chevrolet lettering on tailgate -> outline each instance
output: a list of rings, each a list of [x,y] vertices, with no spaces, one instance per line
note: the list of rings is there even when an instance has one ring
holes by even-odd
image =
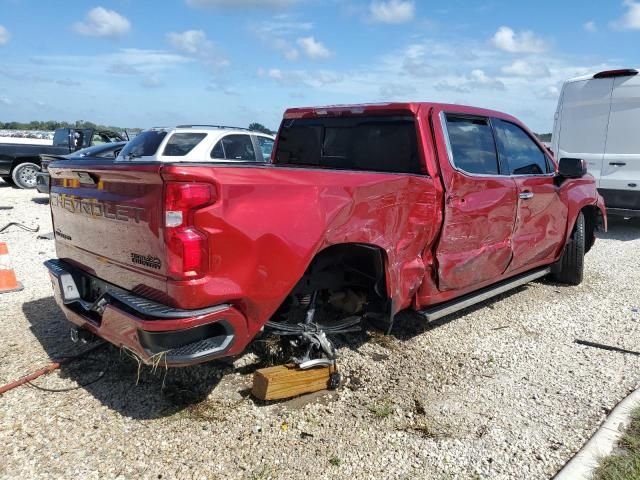
[[[136,223],[140,223],[144,209],[138,207],[119,205],[109,202],[105,202],[68,195],[63,194],[51,193],[50,198],[51,207],[64,209],[72,213],[86,215],[92,217],[100,217],[127,222],[132,220]]]

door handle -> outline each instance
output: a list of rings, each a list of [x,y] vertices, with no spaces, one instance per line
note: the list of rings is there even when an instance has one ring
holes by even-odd
[[[534,194],[533,192],[528,191],[524,191],[519,194],[519,198],[524,200],[533,198]]]
[[[624,166],[627,164],[624,162],[609,162],[609,165],[614,166]]]

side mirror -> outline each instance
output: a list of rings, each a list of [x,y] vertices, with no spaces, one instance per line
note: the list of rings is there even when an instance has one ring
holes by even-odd
[[[564,178],[580,178],[587,174],[587,165],[585,160],[576,158],[561,158],[559,162],[559,175]]]

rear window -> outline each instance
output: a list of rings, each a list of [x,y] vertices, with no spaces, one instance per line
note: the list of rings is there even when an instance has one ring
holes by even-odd
[[[275,159],[278,164],[297,166],[310,166],[324,168],[419,174],[423,172],[418,154],[416,128],[413,117],[356,117],[330,118],[285,119],[281,125]]]
[[[122,150],[120,155],[125,159],[130,159],[147,156],[154,156],[160,144],[163,140],[167,133],[163,131],[149,130],[141,133],[128,142]]]

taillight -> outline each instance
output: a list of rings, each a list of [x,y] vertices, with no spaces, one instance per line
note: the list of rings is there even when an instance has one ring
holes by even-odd
[[[216,193],[213,185],[201,183],[169,182],[165,186],[165,203],[164,207],[165,227],[165,240],[167,255],[167,272],[170,277],[179,280],[183,280],[200,277],[206,270],[208,255],[207,240],[206,235],[196,229],[193,222],[193,218],[195,211],[214,202],[216,198]]]

